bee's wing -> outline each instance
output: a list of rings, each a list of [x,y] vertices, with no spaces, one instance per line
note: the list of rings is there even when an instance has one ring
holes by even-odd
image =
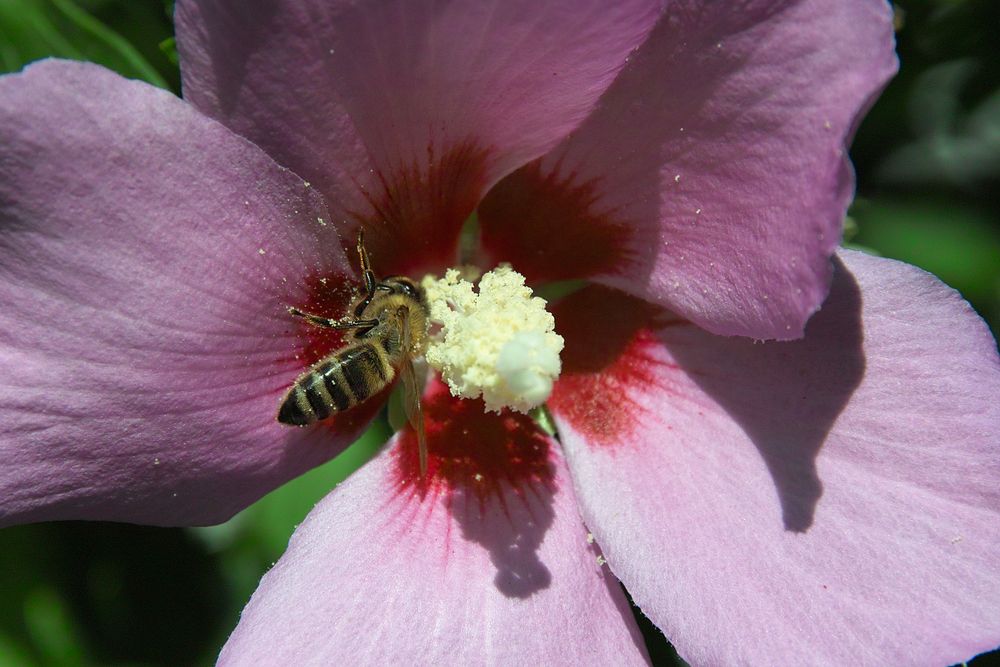
[[[421,476],[425,476],[427,472],[428,451],[421,400],[421,388],[418,383],[416,373],[409,352],[412,343],[409,328],[409,310],[401,307],[397,312],[400,319],[404,349],[408,350],[408,354],[401,368],[401,372],[404,390],[404,408],[409,422],[416,432],[418,441],[419,461]]]
[[[408,358],[404,363],[402,369],[402,377],[404,389],[404,406],[408,420],[417,433],[421,477],[427,474],[427,443],[424,425],[424,419],[419,389],[415,370],[412,362]]]

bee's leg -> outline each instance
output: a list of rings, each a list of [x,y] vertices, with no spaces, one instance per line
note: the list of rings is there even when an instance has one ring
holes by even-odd
[[[291,315],[305,319],[309,323],[320,327],[334,329],[346,329],[361,328],[369,329],[378,324],[378,319],[362,320],[336,320],[306,313],[295,307],[290,307],[288,310]]]
[[[376,280],[375,275],[371,268],[370,259],[364,244],[364,236],[363,229],[359,228],[358,234],[357,249],[360,260],[360,267],[366,290],[369,295],[373,295],[376,287]]]
[[[377,290],[391,292],[394,290],[389,286],[381,283],[377,283],[372,286],[371,290],[365,298],[359,302],[355,308],[354,313],[355,317],[360,317],[363,312],[373,299]]]

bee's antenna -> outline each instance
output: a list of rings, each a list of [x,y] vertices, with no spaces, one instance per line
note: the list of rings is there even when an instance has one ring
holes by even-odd
[[[364,282],[366,291],[370,295],[374,293],[376,281],[375,275],[371,268],[369,256],[364,244],[364,232],[362,227],[359,227],[357,245],[357,250],[359,255],[361,272]]]

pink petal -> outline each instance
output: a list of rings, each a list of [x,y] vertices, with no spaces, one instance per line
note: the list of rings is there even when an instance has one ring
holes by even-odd
[[[305,327],[287,315],[288,304],[342,307],[348,294],[330,289],[351,274],[333,230],[320,196],[254,146],[164,91],[125,79],[94,65],[49,60],[0,80],[0,421],[0,523],[81,518],[172,524],[219,522],[284,481],[333,456],[352,440],[371,414],[356,414],[338,424],[339,431],[290,429],[275,422],[280,396],[309,361],[334,343],[306,338]]]
[[[571,297],[557,317],[567,341],[566,371],[552,402],[585,517],[613,568],[641,608],[694,664],[951,664],[1000,644],[1000,472],[1000,359],[986,327],[959,295],[922,271],[900,263],[842,250],[830,298],[810,323],[802,342],[760,344],[709,335],[690,324],[624,298]],[[607,332],[603,357],[568,352],[586,341],[574,331],[585,321]]]
[[[414,273],[454,263],[458,230],[489,186],[502,176],[549,150],[583,120],[624,63],[626,54],[641,42],[659,14],[656,0],[566,0],[540,3],[529,0],[507,2],[407,0],[357,3],[344,1],[180,0],[176,19],[186,99],[264,148],[280,162],[316,184],[326,194],[336,221],[351,239],[359,220],[369,226],[372,255],[380,273]]]
[[[410,431],[325,498],[297,530],[285,555],[263,579],[221,655],[220,664],[348,665],[353,664],[643,664],[646,655],[619,585],[598,562],[580,519],[563,460],[556,446],[523,415],[484,415],[482,402],[452,400],[443,384],[433,383],[426,406],[430,458],[429,477],[420,478],[414,434]]]
[[[839,241],[842,220],[853,190],[853,177],[843,152],[860,114],[896,68],[889,7],[885,2],[865,0],[731,3],[692,1],[670,3],[667,13],[585,123],[553,152],[497,185],[479,208],[484,241],[495,261],[508,261],[535,281],[591,277],[667,307],[714,333],[780,339],[796,339],[827,293],[831,273],[828,259]]]

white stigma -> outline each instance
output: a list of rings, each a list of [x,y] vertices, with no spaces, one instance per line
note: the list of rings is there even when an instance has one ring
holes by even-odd
[[[532,295],[532,290],[524,285],[524,277],[505,264],[482,276],[477,291],[458,269],[449,269],[443,279],[425,278],[422,284],[429,302],[431,321],[441,327],[441,332],[433,333],[426,355],[427,363],[439,372],[455,397],[484,399],[486,411],[498,412],[505,407],[525,413],[546,401],[561,370],[559,355],[564,345],[563,338],[554,332],[554,318],[546,309],[546,300]]]

